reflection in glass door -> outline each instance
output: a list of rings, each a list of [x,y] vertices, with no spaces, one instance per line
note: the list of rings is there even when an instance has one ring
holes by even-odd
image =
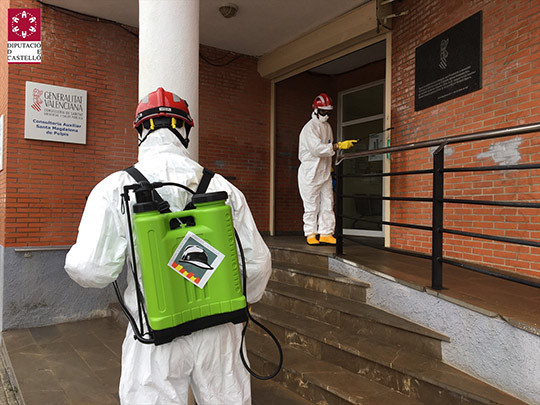
[[[343,92],[339,94],[339,140],[357,139],[355,146],[344,153],[358,152],[370,149],[376,149],[384,146],[384,80]],[[383,216],[383,201],[379,198],[367,198],[371,197],[381,197],[383,190],[383,177],[344,177],[343,188],[344,195],[359,197],[359,198],[343,198],[343,226],[345,235],[353,235],[379,237],[384,237],[381,223]],[[342,161],[344,176],[357,176],[362,174],[383,172],[383,155],[363,157]]]

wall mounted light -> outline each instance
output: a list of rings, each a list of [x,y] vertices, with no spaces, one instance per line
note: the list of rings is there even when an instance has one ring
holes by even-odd
[[[237,13],[239,9],[237,5],[232,3],[228,3],[220,7],[219,8],[220,13],[226,18],[230,18],[234,17]]]

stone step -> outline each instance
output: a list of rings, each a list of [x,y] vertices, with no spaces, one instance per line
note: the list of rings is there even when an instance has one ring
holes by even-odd
[[[307,403],[333,405],[355,404],[370,405],[419,405],[419,402],[378,383],[372,381],[332,363],[314,358],[302,351],[286,345],[283,349],[284,355],[284,362],[280,373],[274,378],[273,383],[279,383],[288,390],[300,395]],[[273,343],[269,337],[249,331],[246,338],[249,354],[250,364],[258,373],[267,374],[276,368],[277,357],[267,357],[266,353],[274,351]],[[265,386],[269,381],[260,381],[260,385]],[[286,401],[279,404],[295,403]],[[268,386],[267,390],[271,391],[271,386]]]
[[[328,254],[322,253],[315,251],[308,251],[308,252],[295,249],[279,248],[274,248],[270,247],[271,257],[272,255],[272,261],[293,264],[309,265],[310,266],[321,269],[321,271],[326,272],[328,271]]]
[[[338,327],[346,329],[350,333],[371,338],[440,359],[441,355],[441,341],[449,341],[448,337],[424,327],[364,303],[299,287],[288,285],[275,281],[269,281],[262,302],[272,307],[279,308]]]
[[[520,401],[499,390],[441,362],[440,360],[352,333],[338,327],[278,308],[274,308],[262,303],[257,303],[252,308],[253,315],[272,331],[284,347],[299,350],[319,361],[327,362],[385,386],[410,398],[426,404],[525,404]],[[303,366],[298,364],[298,371],[302,377]],[[253,327],[252,331],[259,333],[259,329]],[[248,345],[250,351],[258,349]],[[268,338],[269,345],[274,343]]]
[[[284,385],[272,380],[262,380],[252,377],[251,379],[252,405],[312,405],[312,402],[305,399],[288,389]]]
[[[272,265],[273,269],[271,279],[286,284],[334,295],[365,302],[366,298],[366,290],[370,287],[368,283],[351,279],[338,273],[332,272],[327,269],[323,270],[321,268],[308,265],[298,264],[292,264],[284,262],[273,261]]]

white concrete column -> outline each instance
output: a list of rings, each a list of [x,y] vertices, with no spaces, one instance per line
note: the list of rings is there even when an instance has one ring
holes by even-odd
[[[199,0],[139,0],[139,99],[160,87],[172,92],[186,100],[195,125],[190,134],[189,150],[193,159],[198,160],[198,151],[199,63]]]

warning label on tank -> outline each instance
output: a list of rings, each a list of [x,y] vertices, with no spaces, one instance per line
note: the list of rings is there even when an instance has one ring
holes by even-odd
[[[202,289],[208,281],[225,257],[222,253],[193,233],[189,231],[185,236],[173,255],[168,264],[172,269],[192,283]]]

